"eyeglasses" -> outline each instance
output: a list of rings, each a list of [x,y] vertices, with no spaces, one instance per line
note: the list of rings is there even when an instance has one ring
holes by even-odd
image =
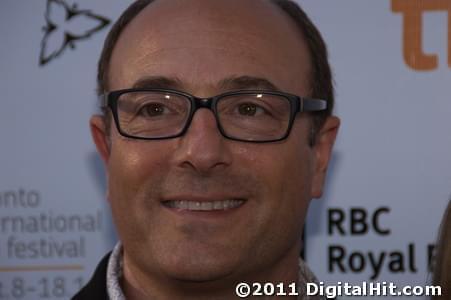
[[[147,89],[128,89],[113,91],[105,94],[101,106],[110,108],[118,131],[123,136],[137,139],[152,140],[167,139],[182,136],[187,130],[196,111],[201,108],[208,108],[214,113],[220,133],[228,139],[247,142],[270,142],[279,141],[287,138],[291,130],[297,112],[312,112],[325,110],[328,104],[325,100],[305,98],[283,92],[250,90],[242,90],[225,93],[208,98],[199,98],[189,94],[174,90],[145,88]]]

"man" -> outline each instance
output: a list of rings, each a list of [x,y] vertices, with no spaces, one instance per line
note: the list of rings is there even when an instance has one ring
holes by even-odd
[[[115,25],[107,38],[99,65],[99,94],[105,95],[105,115],[92,117],[90,124],[94,141],[107,169],[108,183],[108,197],[121,243],[100,263],[92,280],[74,299],[197,299],[235,299],[237,283],[283,283],[287,293],[289,283],[297,283],[301,291],[305,290],[305,283],[315,279],[299,257],[302,246],[301,235],[306,212],[311,198],[321,197],[326,170],[340,121],[331,115],[333,91],[325,46],[318,32],[305,15],[296,5],[288,1],[252,0],[150,0],[134,2]],[[317,299],[304,297],[301,292],[299,299]]]

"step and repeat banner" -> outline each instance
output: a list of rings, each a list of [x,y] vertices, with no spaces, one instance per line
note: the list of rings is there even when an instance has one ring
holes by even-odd
[[[320,280],[326,284],[392,281],[398,285],[425,285],[430,282],[430,260],[441,218],[451,193],[451,0],[341,0],[308,0],[299,2],[318,26],[328,44],[335,78],[337,95],[336,114],[343,120],[329,171],[327,187],[323,197],[312,202],[305,231],[305,258]],[[114,246],[117,240],[105,194],[105,176],[102,163],[96,152],[89,133],[88,121],[91,114],[98,112],[95,90],[96,65],[106,33],[130,1],[54,0],[2,0],[0,4],[0,144],[0,299],[68,299],[89,279],[99,259]]]

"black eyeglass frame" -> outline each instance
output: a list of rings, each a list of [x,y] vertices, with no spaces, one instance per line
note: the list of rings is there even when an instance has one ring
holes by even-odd
[[[228,139],[244,142],[259,143],[277,142],[286,139],[290,133],[297,113],[306,112],[316,112],[325,110],[327,107],[327,101],[322,99],[315,99],[306,97],[302,97],[295,95],[283,92],[264,90],[238,90],[222,93],[213,97],[203,98],[197,97],[185,92],[171,89],[149,88],[131,88],[112,91],[101,96],[101,108],[110,108],[118,131],[122,136],[135,139],[146,140],[161,140],[179,137],[184,135],[191,124],[193,116],[198,109],[202,108],[206,108],[212,111],[215,117],[217,126],[222,136]],[[219,100],[226,97],[240,95],[251,95],[258,94],[279,96],[286,99],[290,104],[290,116],[287,130],[282,137],[276,139],[262,140],[252,140],[240,139],[226,134],[220,123],[217,111],[217,104]],[[169,136],[151,138],[147,137],[134,136],[126,133],[120,127],[118,112],[118,100],[121,95],[128,93],[137,93],[140,92],[153,92],[173,94],[184,97],[190,101],[190,111],[185,125],[180,132]]]

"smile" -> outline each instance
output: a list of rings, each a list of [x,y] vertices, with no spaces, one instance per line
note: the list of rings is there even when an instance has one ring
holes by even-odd
[[[232,199],[228,200],[206,201],[198,201],[176,200],[171,200],[162,202],[163,205],[169,208],[177,209],[181,210],[198,211],[216,211],[232,209],[240,207],[245,201],[237,199]]]

